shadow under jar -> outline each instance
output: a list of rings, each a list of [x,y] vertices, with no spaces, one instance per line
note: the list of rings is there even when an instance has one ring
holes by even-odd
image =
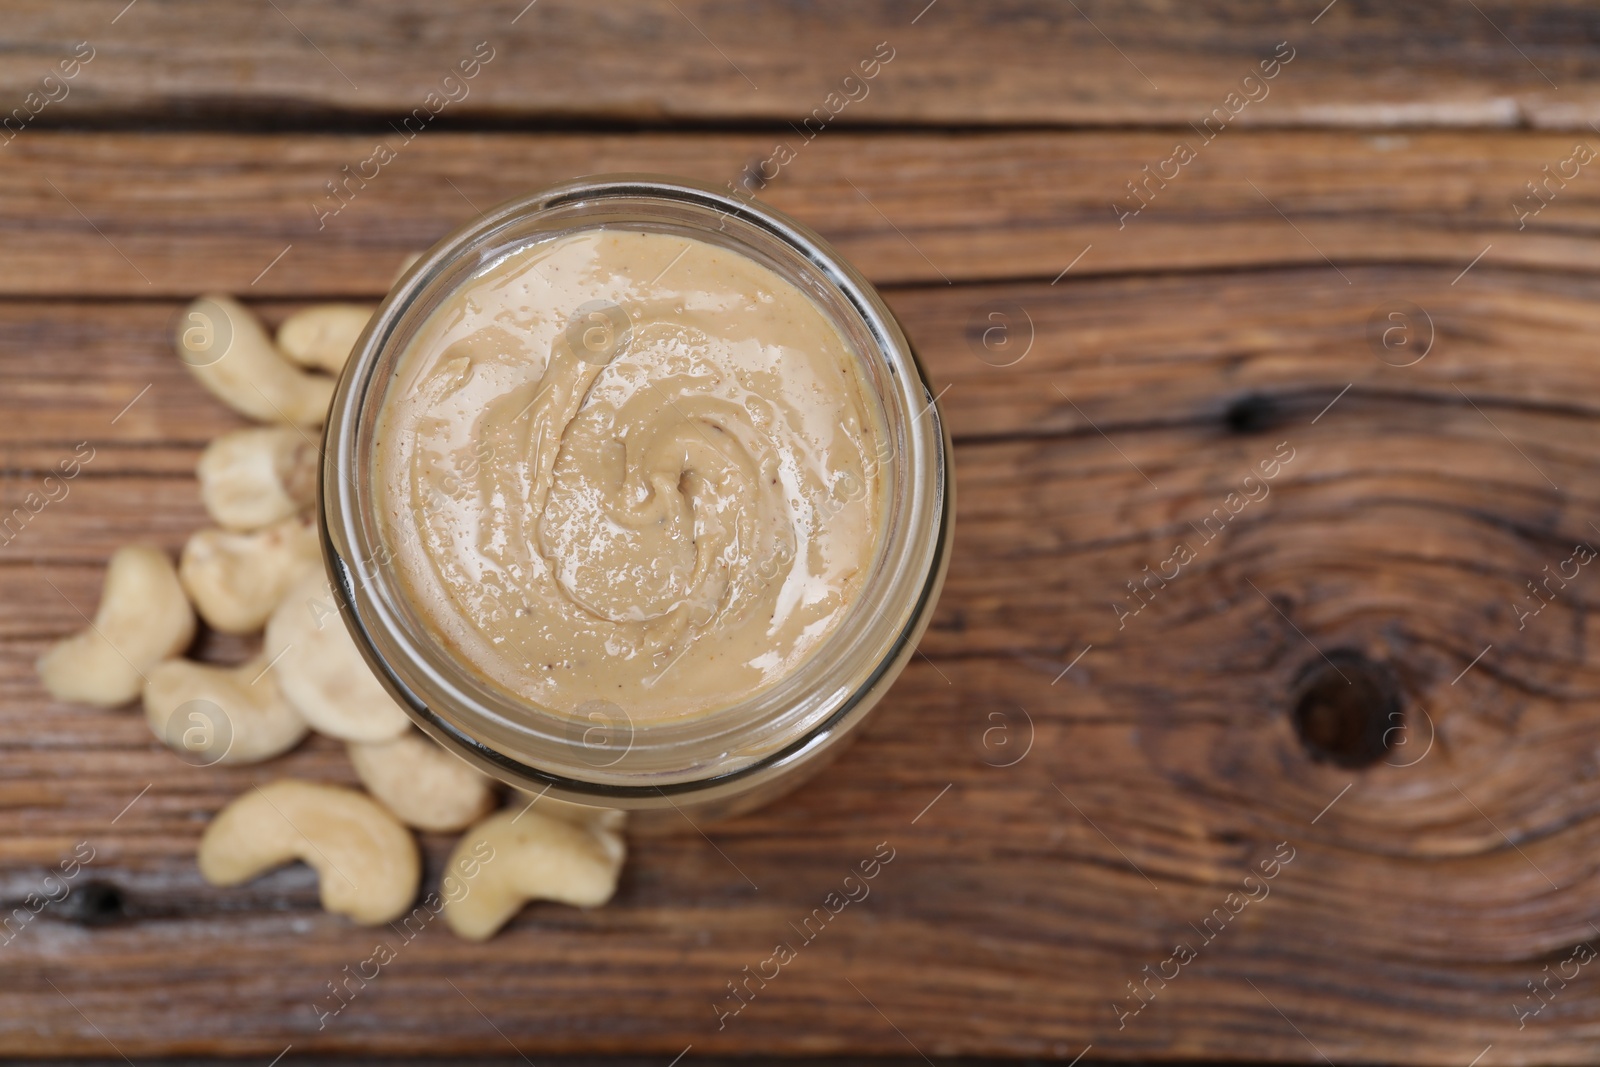
[[[639,812],[648,828],[741,814],[795,787],[844,747],[912,655],[933,610],[948,561],[954,509],[948,437],[927,382],[899,325],[872,286],[813,231],[763,205],[678,179],[619,175],[580,179],[501,206],[441,242],[412,266],[374,315],[345,368],[327,422],[321,490],[322,541],[344,619],[373,670],[420,728],[446,747],[510,786],[573,803]],[[719,270],[743,283],[721,292]],[[829,416],[829,389],[847,414]],[[843,473],[817,457],[843,456]]]

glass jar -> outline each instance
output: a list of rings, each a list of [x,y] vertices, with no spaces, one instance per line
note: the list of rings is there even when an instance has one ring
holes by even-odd
[[[670,820],[719,818],[749,810],[797,785],[843,748],[915,651],[943,582],[953,528],[953,487],[948,438],[935,400],[900,326],[873,287],[813,231],[767,206],[704,185],[653,176],[615,175],[574,180],[498,207],[440,242],[409,269],[377,310],[344,369],[327,422],[321,484],[321,526],[326,557],[345,622],[375,673],[422,730],[487,773],[519,789],[581,805],[660,813]],[[636,724],[615,704],[583,709],[575,716],[541,708],[496,686],[436,637],[410,599],[394,565],[376,503],[374,434],[399,361],[422,324],[462,284],[509,253],[540,241],[601,226],[677,234],[737,251],[776,272],[808,296],[853,349],[881,407],[887,445],[876,458],[884,488],[884,526],[876,557],[855,601],[831,634],[789,676],[735,705],[687,720]]]

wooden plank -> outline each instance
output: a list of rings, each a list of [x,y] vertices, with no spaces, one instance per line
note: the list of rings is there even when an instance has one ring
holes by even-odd
[[[1206,115],[1274,55],[1295,57],[1273,80],[1244,88],[1259,97],[1236,116],[1239,125],[1458,125],[1584,129],[1600,105],[1600,87],[1588,50],[1600,24],[1592,7],[1573,0],[1440,5],[1414,0],[1372,7],[1355,4],[1232,5],[1084,2],[1075,10],[1041,0],[1010,0],[1002,5],[895,0],[804,5],[735,5],[713,0],[629,0],[602,6],[517,0],[487,5],[361,2],[331,6],[284,0],[273,10],[221,8],[198,0],[103,0],[66,6],[31,0],[9,10],[0,89],[7,111],[41,92],[35,126],[130,117],[158,121],[241,119],[278,124],[345,114],[392,121],[437,96],[438,125],[456,121],[798,122],[819,107],[830,123],[1185,125]],[[94,56],[69,82],[40,84],[83,41]],[[492,57],[469,82],[444,83],[482,43]],[[874,54],[894,56],[871,80],[845,83]]]
[[[891,289],[888,296],[921,349],[959,442],[956,558],[932,631],[859,745],[787,802],[699,835],[637,839],[618,901],[597,913],[535,907],[488,946],[469,946],[433,926],[411,941],[322,915],[303,867],[225,893],[202,885],[190,857],[206,818],[235,793],[281,774],[350,781],[339,746],[316,740],[266,768],[190,769],[160,749],[137,714],[55,706],[39,690],[30,661],[93,604],[105,555],[132,536],[175,547],[202,516],[187,471],[205,438],[236,423],[189,380],[168,351],[173,302],[0,302],[0,437],[8,508],[62,447],[90,437],[100,450],[80,481],[0,553],[0,895],[12,907],[80,840],[98,849],[86,876],[117,892],[77,890],[0,949],[0,1050],[14,1055],[213,1054],[496,1054],[625,1053],[644,1056],[882,1054],[1139,1057],[1466,1064],[1492,1043],[1501,1063],[1587,1063],[1600,1030],[1593,984],[1575,979],[1519,1030],[1532,982],[1593,937],[1599,723],[1588,570],[1517,628],[1525,582],[1560,564],[1600,513],[1590,349],[1599,280],[1482,263],[1461,279],[1435,265],[1351,267],[1348,287],[1325,267]],[[1298,678],[1333,654],[1355,651],[1396,675],[1407,742],[1361,770],[1311,760],[1291,722]],[[742,980],[882,840],[897,850],[866,901],[851,906],[719,1029],[730,981]],[[1368,337],[1368,319],[1404,298],[1432,316],[1436,347],[1411,367]],[[1196,929],[1283,840],[1296,851],[1269,891],[1207,941]],[[400,957],[320,1029],[316,1002],[384,937]],[[1184,540],[1197,557],[1121,623],[1113,604]],[[1265,495],[1231,515],[1224,501],[1285,440],[1295,451]],[[981,340],[999,303],[1013,337],[1031,320],[1034,347],[1007,368]],[[1144,1007],[1128,989],[1183,941],[1197,954]],[[246,641],[207,647],[217,661],[243,658]],[[428,840],[431,879],[449,842]],[[1224,506],[1221,535],[1195,530]],[[271,321],[294,305],[258,304]]]
[[[1347,286],[1322,268],[1169,276],[1069,277],[1059,284],[1024,282],[979,286],[886,288],[885,292],[939,389],[948,389],[950,426],[959,441],[1091,433],[1085,415],[1103,429],[1197,426],[1265,432],[1292,419],[1312,419],[1348,384],[1352,399],[1465,406],[1461,390],[1531,410],[1592,415],[1600,405],[1588,386],[1590,339],[1600,327],[1600,282],[1590,275],[1506,269],[1485,261],[1462,277],[1430,267],[1351,267]],[[17,345],[0,365],[0,401],[20,416],[0,421],[0,468],[16,477],[48,471],[85,439],[99,449],[84,472],[186,476],[206,440],[248,423],[194,388],[171,345],[180,302],[0,301],[0,334]],[[307,302],[251,301],[251,305],[271,328]],[[1369,320],[1404,325],[1385,349]],[[1426,356],[1412,367],[1396,367],[1429,343]]]
[[[1600,221],[1600,195],[1580,176],[1533,199],[1525,187],[1573,158],[1574,137],[1549,134],[1383,134],[1225,131],[1207,146],[1187,133],[869,134],[838,131],[808,143],[760,195],[815,227],[880,284],[934,284],[1098,274],[1308,266],[1325,268],[1329,284],[1345,284],[1353,267],[1368,264],[1431,264],[1452,278],[1492,245],[1481,264],[1593,272],[1600,258],[1589,233]],[[326,184],[374,152],[375,136],[78,135],[41,133],[16,140],[0,157],[0,296],[186,297],[213,288],[264,298],[371,297],[386,290],[401,259],[472,219],[478,210],[576,174],[629,170],[673,173],[724,185],[773,154],[771,133],[670,135],[421,135],[333,214]],[[1171,158],[1180,138],[1197,153],[1163,189],[1151,178],[1139,215],[1121,216],[1141,203],[1126,185]]]

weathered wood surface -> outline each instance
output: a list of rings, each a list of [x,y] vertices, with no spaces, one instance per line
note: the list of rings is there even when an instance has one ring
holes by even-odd
[[[959,550],[933,632],[865,740],[795,798],[712,832],[727,861],[698,836],[638,841],[618,903],[594,915],[539,908],[482,948],[430,929],[322,1031],[312,1005],[345,965],[366,958],[375,936],[318,913],[309,872],[296,868],[228,893],[203,887],[190,855],[206,816],[250,783],[283,773],[350,781],[338,746],[316,741],[271,767],[205,771],[182,766],[150,738],[139,716],[54,706],[37,689],[30,658],[92,606],[105,554],[133,537],[176,546],[203,519],[188,470],[203,439],[236,422],[190,383],[166,347],[174,302],[3,304],[6,508],[79,439],[96,443],[96,460],[0,554],[4,897],[19,899],[80,839],[99,850],[89,874],[122,893],[105,926],[88,926],[84,887],[4,948],[0,1049],[101,1054],[110,1039],[131,1056],[172,1050],[272,1055],[282,1050],[504,1050],[476,1006],[525,1052],[906,1052],[906,1044],[866,997],[925,1053],[1132,1056],[1314,1058],[1251,981],[1331,1058],[1463,1064],[1492,1041],[1500,1063],[1586,1060],[1598,997],[1576,981],[1520,1033],[1512,1007],[1596,918],[1594,762],[1600,738],[1582,578],[1520,632],[1508,605],[1600,515],[1593,463],[1595,402],[1584,390],[1600,280],[1479,265],[1455,286],[1436,268],[1354,268],[1347,287],[1326,268],[889,291],[927,361],[958,439]],[[1310,763],[1285,713],[1298,672],[1319,662],[1322,650],[1359,649],[1401,672],[1411,720],[1425,707],[1438,739],[1418,764],[1353,771]],[[898,850],[880,883],[720,1032],[712,1004],[829,890],[838,871],[885,839]],[[1251,908],[1122,1031],[1111,1006],[1146,963],[1157,965],[1282,840],[1298,851],[1265,900]],[[1296,452],[1271,489],[1122,631],[1111,605],[1145,564],[1155,564],[1285,439]],[[1434,315],[1437,351],[1405,370],[1379,363],[1364,338],[1369,312],[1401,292]],[[981,362],[971,325],[997,296],[1024,307],[1038,329],[1031,352],[1007,369]],[[1404,764],[1427,745],[1423,735],[1387,758]],[[1461,681],[1451,681],[1488,643],[1496,646]],[[1553,490],[1495,426],[1562,488]]]
[[[603,4],[517,0],[467,5],[371,0],[336,5],[280,0],[271,5],[220,5],[202,0],[97,0],[69,5],[30,0],[8,6],[0,98],[21,100],[83,41],[94,56],[35,121],[49,126],[129,117],[170,123],[229,116],[285,125],[334,116],[394,118],[424,105],[430,91],[455,95],[436,121],[793,122],[853,92],[831,123],[1180,125],[1199,120],[1286,41],[1296,59],[1237,120],[1250,125],[1444,126],[1582,128],[1600,112],[1600,88],[1592,53],[1600,16],[1581,0],[1476,0],[1471,4],[1306,0],[1176,4],[1155,0],[1083,0],[1072,7],[1044,0],[841,0],[812,4],[733,5],[717,0],[628,0]],[[494,56],[462,90],[443,82],[482,42]],[[893,58],[864,88],[843,82],[883,44]]]
[[[1002,1056],[1419,1063],[1452,1067],[1591,1062],[1600,1027],[1600,969],[1564,962],[1600,935],[1600,721],[1593,566],[1549,587],[1538,615],[1527,587],[1600,538],[1599,203],[1585,168],[1520,227],[1514,201],[1595,134],[1594,10],[1574,4],[1370,5],[1265,5],[955,4],[801,6],[537,4],[510,27],[521,5],[229,8],[141,0],[94,2],[8,11],[0,90],[20,94],[82,38],[99,50],[71,91],[0,151],[0,521],[82,440],[97,451],[70,489],[0,546],[0,906],[15,907],[82,840],[97,852],[71,892],[0,948],[0,1055],[120,1057],[386,1055],[624,1055],[655,1065],[713,1055]],[[637,840],[617,902],[596,914],[538,906],[484,947],[431,926],[323,1029],[313,1005],[384,936],[320,913],[310,872],[298,866],[225,893],[200,882],[192,851],[207,818],[239,790],[281,774],[352,781],[339,746],[318,739],[265,768],[191,769],[158,746],[138,715],[54,705],[33,677],[32,658],[92,610],[106,555],[135,538],[177,549],[202,519],[191,468],[206,439],[239,423],[190,381],[169,348],[181,301],[208,288],[241,293],[274,322],[311,299],[379,295],[399,261],[497,201],[574,174],[631,168],[737,182],[880,39],[898,48],[866,98],[786,164],[760,195],[817,227],[880,284],[921,351],[957,440],[957,552],[932,631],[859,746],[791,799],[701,835]],[[313,207],[343,166],[368,157],[382,129],[497,20],[508,24],[469,99],[413,142],[321,230]],[[1355,131],[1227,129],[1121,228],[1110,205],[1261,57],[1287,37],[1299,53],[1236,125],[1364,125]],[[715,1006],[883,840],[897,852],[878,880],[720,1030]],[[1306,672],[1341,670],[1399,701],[1346,706],[1336,684],[1307,700],[1318,730],[1364,728],[1393,746],[1359,769],[1312,759],[1293,723]],[[1211,942],[1197,929],[1282,841],[1295,857]],[[49,125],[214,124],[227,117],[343,133],[51,132]],[[1198,952],[1143,1010],[1126,984],[1165,964],[1180,940]],[[1140,605],[1128,588],[1182,544],[1195,555]],[[1263,498],[1240,504],[1244,477],[1292,448]],[[1168,129],[867,130],[865,126],[1173,126]],[[1394,124],[1562,127],[1576,132],[1382,130]],[[206,638],[202,656],[238,661],[250,642]],[[731,128],[627,133],[622,123]],[[452,117],[509,129],[449,133]],[[450,842],[426,840],[433,878]]]
[[[1072,274],[1183,272],[1333,264],[1430,263],[1453,277],[1492,242],[1488,262],[1551,269],[1600,270],[1600,186],[1587,172],[1533,201],[1525,187],[1570,158],[1576,141],[1600,153],[1600,134],[1454,133],[1253,132],[1225,130],[1208,145],[1187,134],[1198,156],[1162,188],[1152,182],[1141,213],[1121,219],[1113,205],[1139,207],[1126,185],[1171,156],[1182,133],[1013,133],[952,136],[826,132],[809,143],[775,132],[728,135],[421,135],[343,202],[324,188],[373,152],[379,136],[106,135],[27,132],[0,154],[0,233],[8,258],[0,295],[185,297],[213,288],[261,297],[360,296],[384,292],[403,256],[427,246],[491,205],[576,174],[634,171],[680,174],[716,184],[739,183],[784,141],[800,147],[760,196],[817,228],[880,284],[934,284],[1056,278],[1076,260]]]

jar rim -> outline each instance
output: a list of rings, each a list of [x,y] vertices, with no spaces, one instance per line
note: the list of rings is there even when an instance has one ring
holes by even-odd
[[[870,708],[869,693],[909,655],[943,573],[951,518],[947,434],[915,354],[881,295],[822,238],[784,213],[746,197],[687,180],[640,173],[578,178],[500,205],[440,241],[411,266],[374,314],[344,369],[326,426],[320,491],[322,540],[341,613],[367,662],[416,723],[431,736],[493,775],[525,789],[554,789],[559,797],[616,802],[728,789],[806,758]],[[499,687],[453,651],[420,618],[393,568],[375,503],[373,436],[396,365],[437,303],[496,258],[558,235],[608,226],[665,230],[723,245],[770,267],[806,293],[853,344],[891,440],[885,528],[868,577],[838,625],[798,666],[772,685],[704,716],[640,725],[628,719],[585,727],[571,716],[540,707]],[[590,737],[598,727],[607,739],[597,746]]]

